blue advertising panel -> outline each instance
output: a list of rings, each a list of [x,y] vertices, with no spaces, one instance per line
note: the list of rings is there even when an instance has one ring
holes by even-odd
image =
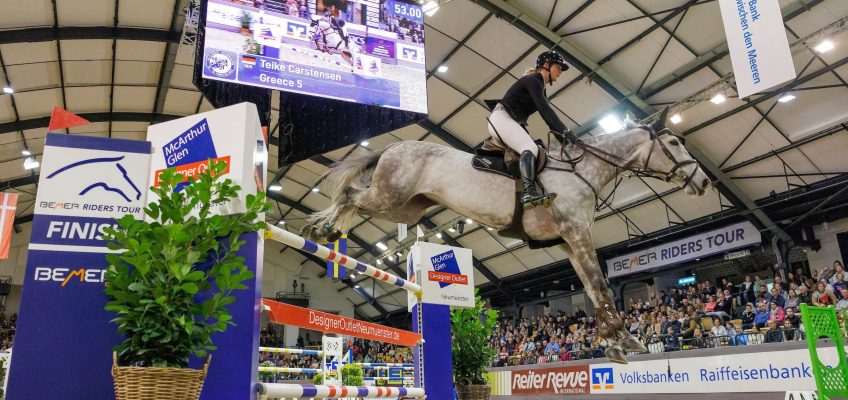
[[[115,325],[108,323],[115,315],[104,310],[107,298],[103,292],[104,271],[107,267],[105,242],[101,236],[103,227],[115,225],[113,219],[129,213],[140,217],[144,198],[142,192],[147,186],[151,146],[149,142],[104,138],[49,134],[46,139],[22,294],[13,356],[9,371],[8,399],[112,399],[111,357],[112,347],[120,342]]]
[[[422,7],[396,0],[386,0],[386,13],[394,16],[398,18],[405,18],[411,21],[419,23],[423,23],[424,19],[424,15]]]

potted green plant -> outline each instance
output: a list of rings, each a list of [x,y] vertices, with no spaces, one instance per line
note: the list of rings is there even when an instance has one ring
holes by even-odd
[[[252,16],[248,11],[244,11],[240,19],[241,28],[240,31],[241,34],[247,36],[251,34],[252,32],[251,26],[252,22]]]
[[[113,374],[117,399],[198,399],[209,361],[208,352],[216,349],[211,335],[226,330],[228,325],[234,325],[228,308],[235,300],[232,292],[248,288],[242,283],[254,276],[237,252],[244,241],[240,239],[243,234],[258,231],[266,226],[258,217],[270,209],[262,193],[244,197],[245,213],[231,215],[212,215],[210,210],[214,205],[228,202],[238,197],[241,188],[223,176],[227,168],[225,163],[211,160],[207,172],[187,178],[168,169],[159,176],[159,186],[150,188],[159,198],[145,206],[146,220],[138,220],[129,214],[118,220],[119,228],[106,231],[110,249],[118,252],[106,256],[110,265],[105,275],[105,292],[109,299],[105,309],[117,313],[113,321],[125,339],[113,349]],[[191,354],[208,358],[203,370],[187,369]],[[186,180],[188,185],[178,188]]]
[[[485,370],[496,353],[496,349],[488,348],[489,340],[494,331],[498,316],[497,311],[485,307],[483,302],[475,290],[475,308],[458,308],[451,310],[452,356],[454,379],[459,400],[489,400],[491,391],[485,378]]]
[[[346,364],[341,367],[342,381],[342,385],[347,386],[363,386],[364,384],[363,370],[361,366],[352,364]],[[312,383],[318,385],[323,384],[323,373],[319,372],[313,376]]]

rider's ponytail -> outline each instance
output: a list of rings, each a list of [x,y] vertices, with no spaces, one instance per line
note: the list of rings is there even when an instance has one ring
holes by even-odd
[[[533,67],[529,67],[531,68],[526,69],[524,75],[531,75],[536,73],[537,71],[538,73],[538,69]]]

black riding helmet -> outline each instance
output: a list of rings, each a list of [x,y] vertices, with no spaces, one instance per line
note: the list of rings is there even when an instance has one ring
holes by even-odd
[[[569,70],[569,66],[565,62],[564,58],[559,54],[553,51],[547,51],[538,55],[536,62],[536,69],[544,69],[549,71],[549,69],[543,66],[547,63],[560,65],[563,71]],[[552,86],[553,82],[552,80],[549,84]]]
[[[569,69],[569,67],[566,63],[563,57],[559,54],[553,51],[547,51],[538,55],[536,62],[536,68],[544,68],[545,63],[557,64],[561,66],[562,70],[565,71]]]

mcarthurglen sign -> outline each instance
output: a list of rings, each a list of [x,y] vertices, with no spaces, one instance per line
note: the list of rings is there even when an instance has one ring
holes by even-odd
[[[711,255],[749,246],[760,244],[762,240],[761,235],[756,227],[751,222],[746,221],[690,237],[607,260],[608,277],[612,278],[624,276],[672,265]]]

